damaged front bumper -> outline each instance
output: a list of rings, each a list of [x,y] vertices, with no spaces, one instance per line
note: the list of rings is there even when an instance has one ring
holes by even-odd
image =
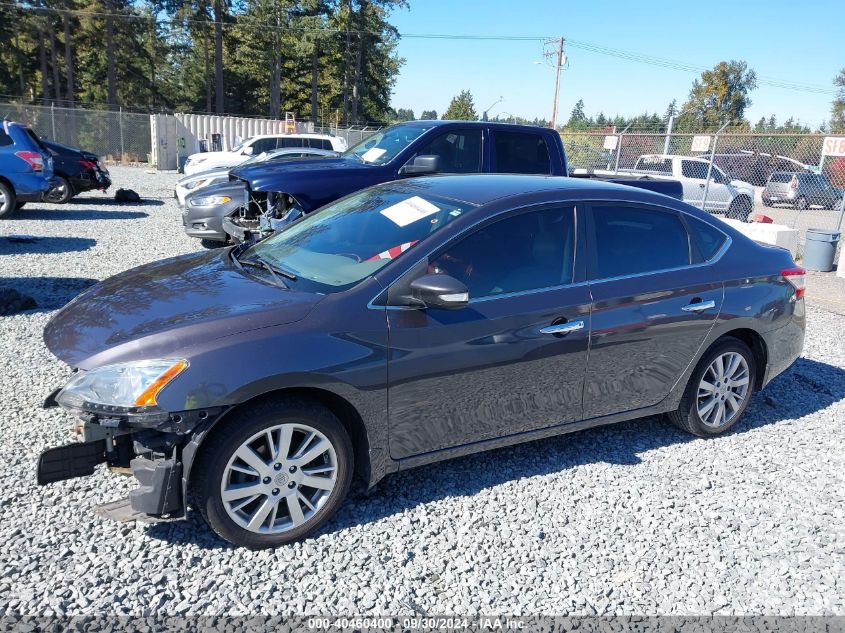
[[[81,419],[75,428],[82,441],[49,449],[43,452],[38,460],[37,479],[39,486],[93,474],[98,464],[106,463],[111,469],[129,470],[140,485],[129,493],[128,504],[133,513],[156,519],[184,518],[186,511],[187,482],[196,447],[195,438],[204,433],[223,412],[223,407],[217,407],[159,415],[148,419],[90,411],[75,411]],[[44,403],[45,408],[56,406],[55,391]]]

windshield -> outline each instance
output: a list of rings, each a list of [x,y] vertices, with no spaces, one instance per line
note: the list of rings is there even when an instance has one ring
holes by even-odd
[[[375,188],[356,193],[324,207],[250,248],[241,256],[241,260],[260,259],[277,269],[296,277],[290,284],[293,288],[322,293],[338,292],[351,287],[371,275],[397,257],[471,208],[469,204],[406,192],[391,191]]]
[[[357,157],[366,163],[381,165],[390,161],[411,143],[425,132],[433,127],[435,123],[416,123],[412,125],[406,124],[398,124],[382,130],[363,140],[346,151],[344,155]]]

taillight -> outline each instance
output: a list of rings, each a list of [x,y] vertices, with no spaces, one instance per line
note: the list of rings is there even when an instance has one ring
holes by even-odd
[[[781,271],[781,276],[789,282],[795,289],[795,300],[799,299],[803,297],[805,292],[805,279],[806,269],[799,267],[795,267],[793,268],[785,269]]]
[[[44,158],[40,153],[31,151],[17,151],[15,155],[26,162],[35,171],[42,171],[44,166]]]
[[[97,165],[93,162],[88,160],[80,160],[79,163],[83,168],[88,169],[96,169]]]
[[[796,176],[793,176],[790,182],[790,188],[793,190],[797,190],[798,186],[798,180]]]

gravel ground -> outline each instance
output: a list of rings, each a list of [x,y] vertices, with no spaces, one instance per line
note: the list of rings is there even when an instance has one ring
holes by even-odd
[[[43,238],[30,244],[0,243],[0,285],[12,285],[35,296],[42,309],[0,319],[0,373],[6,376],[0,398],[0,507],[0,614],[350,614],[354,613],[665,614],[845,614],[845,346],[842,341],[845,317],[811,307],[805,357],[754,399],[737,431],[713,440],[693,439],[661,420],[651,418],[474,456],[388,477],[368,496],[356,493],[315,539],[272,551],[235,550],[213,536],[194,513],[188,521],[155,525],[120,524],[96,517],[92,506],[126,495],[133,480],[100,470],[94,476],[38,488],[35,483],[36,458],[43,449],[69,441],[71,417],[58,409],[40,410],[42,398],[65,379],[68,371],[43,346],[40,334],[52,311],[89,283],[140,263],[193,250],[198,245],[183,236],[170,190],[175,175],[150,176],[139,170],[115,168],[115,182],[156,200],[119,207],[97,193],[64,208],[34,207],[0,224],[0,234],[29,233]]]

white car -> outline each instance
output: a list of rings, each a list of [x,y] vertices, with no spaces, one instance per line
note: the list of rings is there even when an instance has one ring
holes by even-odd
[[[321,149],[339,152],[345,151],[347,147],[345,139],[339,137],[321,134],[278,134],[276,135],[260,135],[252,137],[236,146],[229,151],[213,152],[201,152],[190,155],[185,163],[184,170],[184,175],[193,175],[199,172],[217,168],[232,167],[239,165],[251,157],[274,149],[291,148],[306,148]]]
[[[714,164],[710,173],[710,182],[708,187],[707,180],[709,157],[704,158],[674,155],[653,154],[640,156],[637,160],[634,169],[625,172],[659,178],[663,177],[681,181],[684,201],[701,209],[706,189],[707,197],[704,210],[716,214],[725,214],[734,219],[747,220],[753,209],[755,194],[754,186],[744,181],[733,179]]]
[[[182,178],[175,184],[174,195],[180,207],[184,208],[186,204],[186,196],[190,193],[210,185],[229,181],[229,171],[234,167],[221,167],[198,172]],[[259,162],[287,159],[331,157],[339,155],[337,151],[305,147],[299,148],[287,148],[271,150],[249,158],[245,161],[235,166],[240,167]]]

